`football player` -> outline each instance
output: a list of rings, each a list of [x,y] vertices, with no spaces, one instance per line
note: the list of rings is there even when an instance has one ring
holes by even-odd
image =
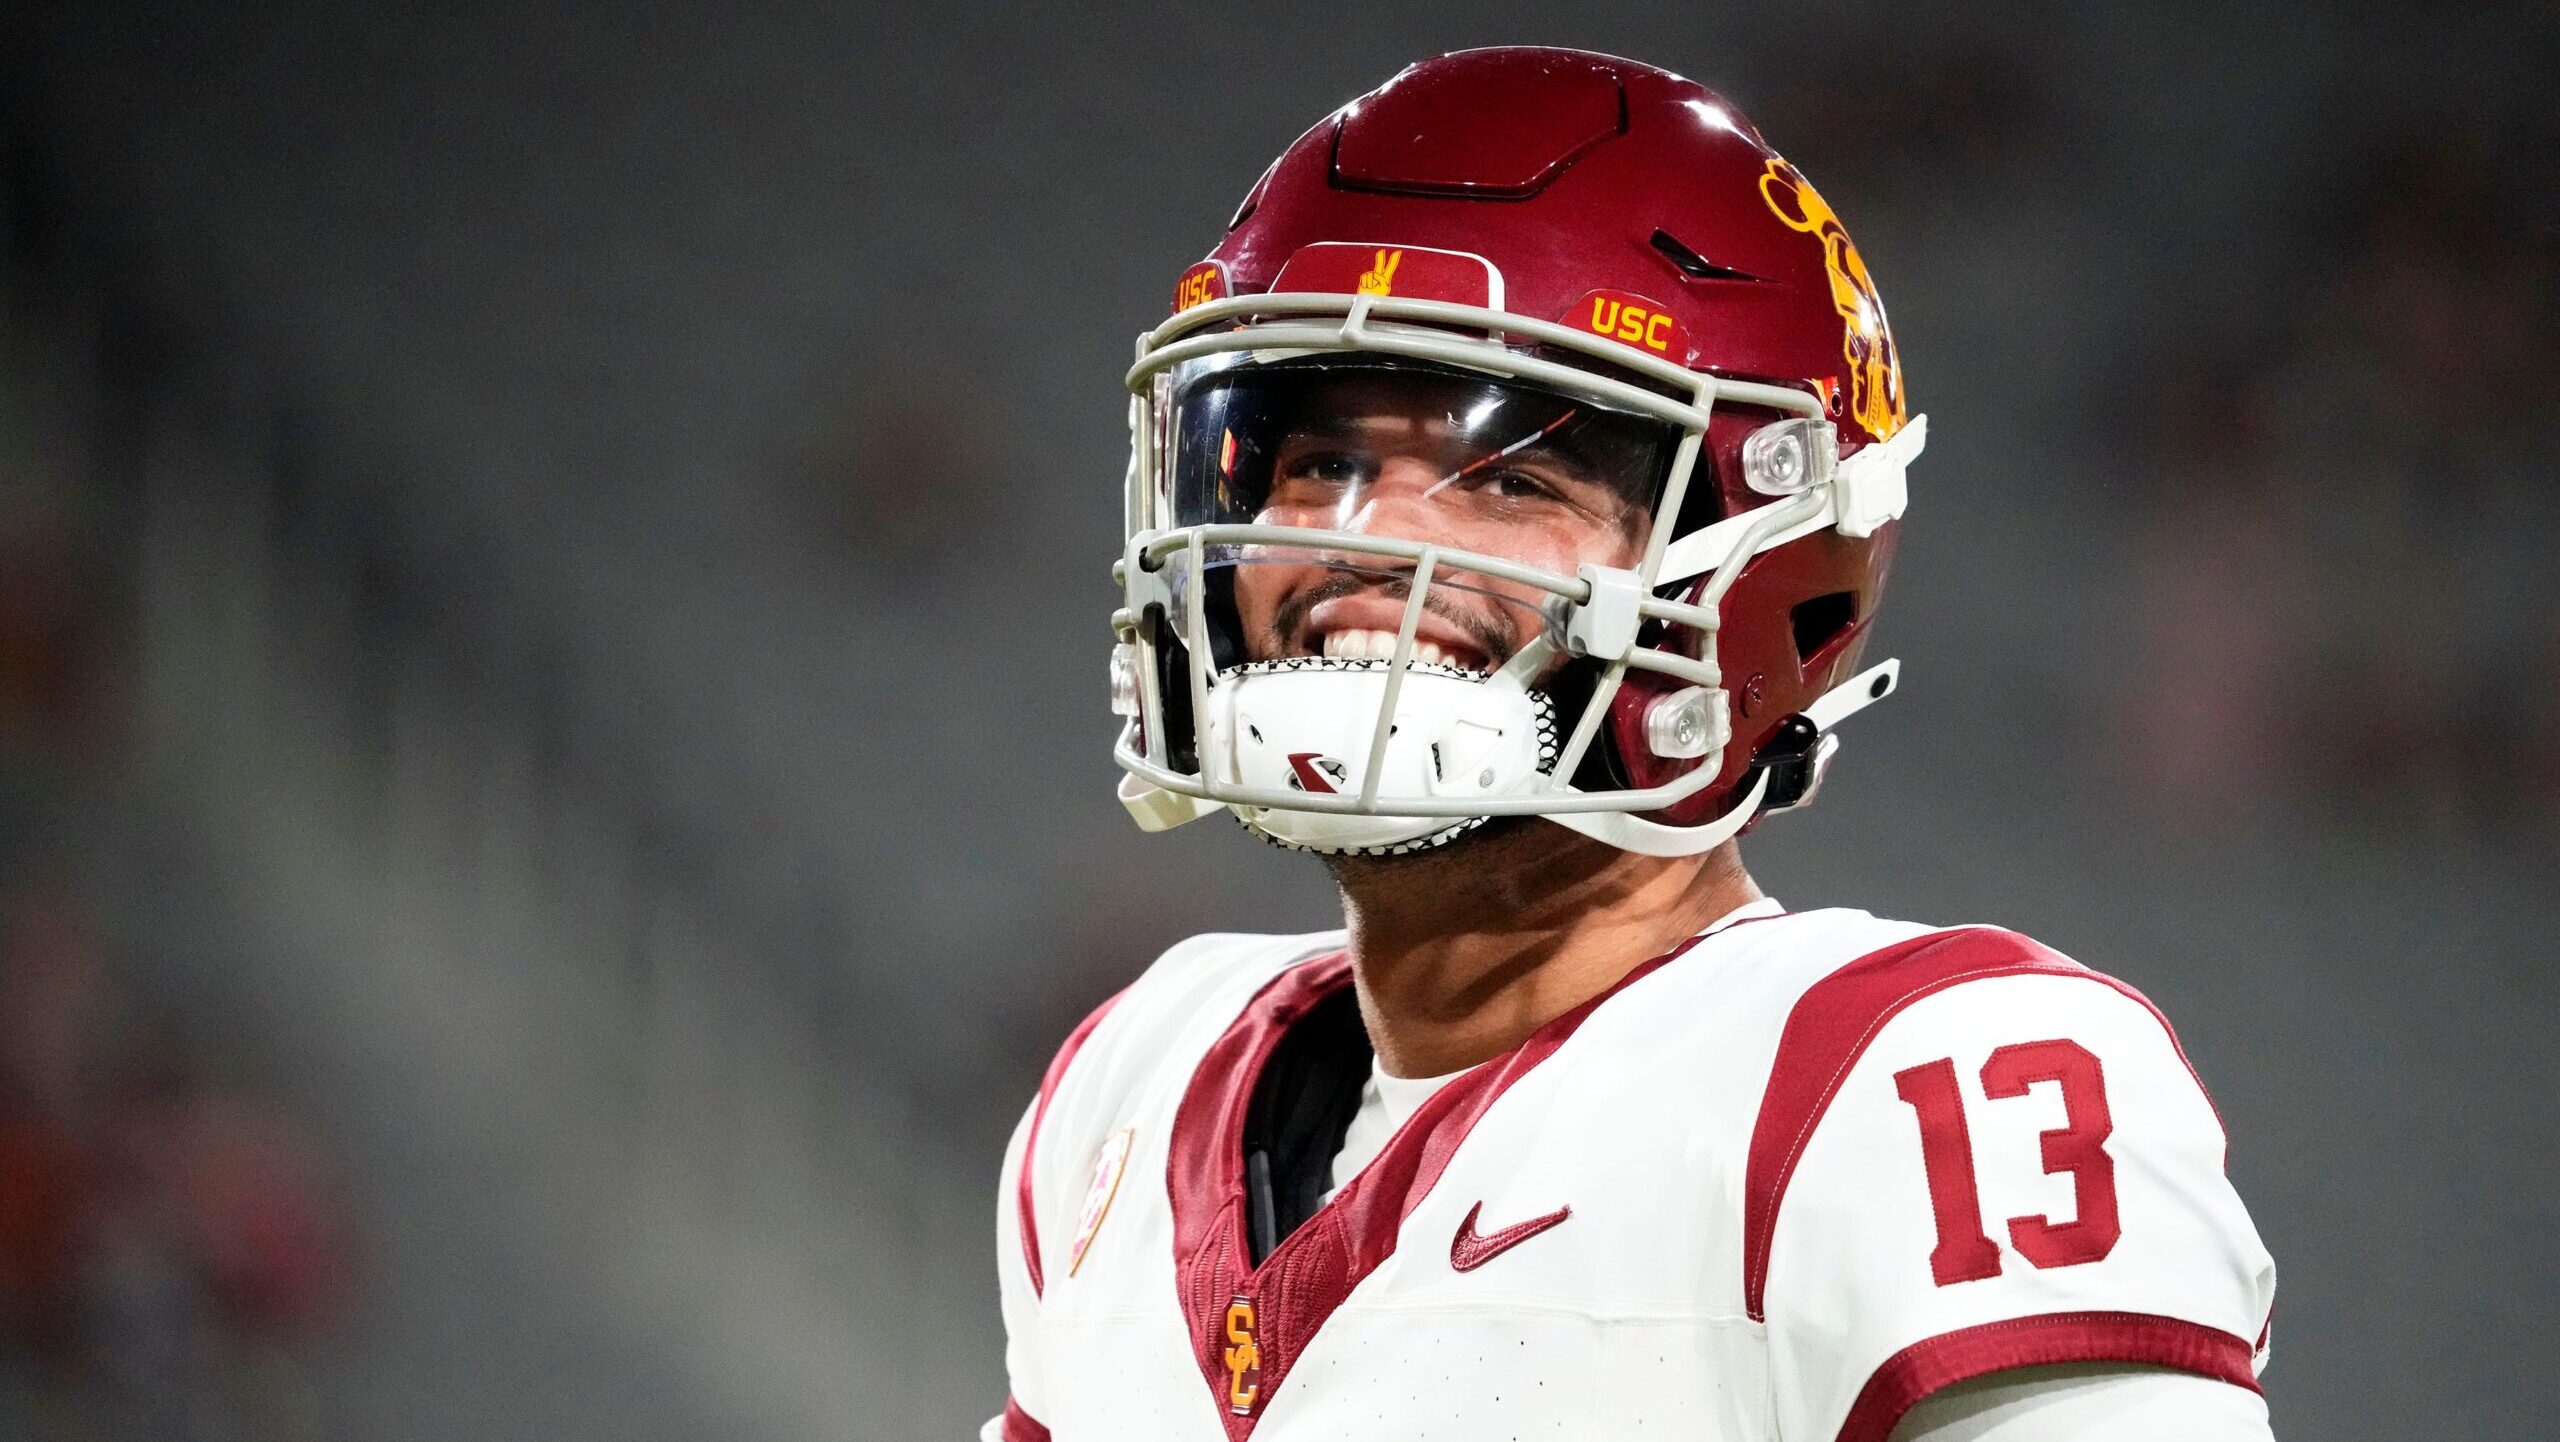
[[[1835,212],[1729,103],[1680,76],[1603,55],[1514,47],[1425,61],[1317,124],[1271,166],[1137,349],[1114,684],[1125,805],[1150,830],[1227,810],[1277,845],[1320,855],[1338,883],[1346,928],[1313,936],[1206,935],[1177,946],[1067,1038],[1006,1154],[999,1233],[1011,1397],[988,1442],[1042,1439],[1948,1439],[2257,1438],[2274,1269],[2226,1175],[2222,1126],[2168,1025],[2137,990],[2010,931],[1781,908],[1744,871],[1735,839],[1758,818],[1812,798],[1845,720],[1895,688],[1896,664],[1861,661],[1922,437],[1873,277]]]

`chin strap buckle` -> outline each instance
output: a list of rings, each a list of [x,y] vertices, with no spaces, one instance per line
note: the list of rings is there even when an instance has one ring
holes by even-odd
[[[1803,713],[1789,716],[1752,759],[1752,773],[1765,773],[1768,783],[1760,808],[1763,814],[1787,811],[1811,802],[1838,747],[1838,736],[1817,729]]]
[[[1835,730],[1842,721],[1889,695],[1898,687],[1899,660],[1888,660],[1853,677],[1819,697],[1803,711],[1786,718],[1753,757],[1750,774],[1766,772],[1767,786],[1760,809],[1767,814],[1803,806],[1813,799],[1840,744]]]

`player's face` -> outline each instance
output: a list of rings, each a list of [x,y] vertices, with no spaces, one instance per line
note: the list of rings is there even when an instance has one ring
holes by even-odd
[[[1256,522],[1434,543],[1570,576],[1584,563],[1627,568],[1640,559],[1650,515],[1651,459],[1594,436],[1592,418],[1563,402],[1525,404],[1473,387],[1405,384],[1383,379],[1328,388],[1323,404],[1273,437],[1271,483]],[[1387,656],[1402,620],[1411,567],[1373,557],[1262,547],[1237,567],[1235,597],[1246,645],[1255,660],[1300,655]],[[1490,672],[1520,650],[1542,627],[1539,590],[1443,564],[1428,591],[1416,634],[1415,659]]]

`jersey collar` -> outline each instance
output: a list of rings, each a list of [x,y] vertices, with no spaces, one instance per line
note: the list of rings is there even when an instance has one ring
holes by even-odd
[[[1197,1360],[1231,1442],[1244,1442],[1300,1352],[1351,1291],[1393,1253],[1402,1223],[1427,1196],[1468,1134],[1500,1095],[1555,1053],[1593,1012],[1615,995],[1723,929],[1784,914],[1776,900],[1763,898],[1735,909],[1677,947],[1632,969],[1610,989],[1549,1022],[1513,1051],[1460,1074],[1416,1108],[1375,1158],[1254,1267],[1247,1238],[1243,1146],[1247,1110],[1263,1067],[1289,1027],[1353,980],[1347,954],[1332,953],[1294,965],[1266,984],[1203,1057],[1175,1114],[1166,1177],[1172,1215],[1175,1282]]]

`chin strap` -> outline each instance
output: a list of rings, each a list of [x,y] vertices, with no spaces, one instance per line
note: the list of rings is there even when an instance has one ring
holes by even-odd
[[[1829,733],[1845,720],[1890,695],[1898,688],[1899,659],[1889,659],[1859,673],[1820,696],[1800,713],[1821,732]]]
[[[1168,831],[1225,808],[1223,803],[1189,796],[1157,787],[1132,774],[1124,773],[1118,784],[1117,798],[1142,830],[1150,833]]]
[[[1776,765],[1759,764],[1749,791],[1731,808],[1708,822],[1693,826],[1671,826],[1616,812],[1547,813],[1546,820],[1620,849],[1652,856],[1680,856],[1701,854],[1733,838],[1758,815],[1780,770]],[[1824,693],[1793,718],[1802,742],[1787,759],[1799,765],[1817,765],[1830,754],[1824,744],[1842,721],[1891,694],[1898,687],[1899,661],[1888,659]],[[1809,796],[1819,774],[1788,777],[1782,805],[1799,804]]]
[[[1770,773],[1762,771],[1740,803],[1713,820],[1697,826],[1671,826],[1645,820],[1627,812],[1544,813],[1544,819],[1588,837],[1629,852],[1661,857],[1694,855],[1710,850],[1735,836],[1754,818],[1770,780]]]
[[[1651,856],[1696,855],[1732,839],[1759,814],[1778,768],[1761,765],[1749,790],[1734,806],[1712,820],[1695,826],[1671,826],[1619,812],[1542,813],[1546,820],[1617,848]],[[1840,723],[1898,689],[1899,660],[1886,660],[1826,692],[1795,717],[1810,734],[1795,761],[1810,758]],[[1226,808],[1223,804],[1158,788],[1133,775],[1122,775],[1117,797],[1143,831],[1167,831]],[[1807,799],[1813,777],[1792,780],[1788,805]]]
[[[1620,849],[1652,856],[1696,855],[1732,839],[1759,814],[1778,768],[1761,765],[1749,790],[1734,806],[1711,821],[1692,826],[1665,825],[1620,812],[1543,813],[1544,819]],[[1839,724],[1898,689],[1899,660],[1890,659],[1860,673],[1820,696],[1795,718],[1809,734],[1793,759],[1801,763],[1826,752],[1818,750]],[[1117,797],[1143,831],[1167,831],[1226,808],[1224,804],[1159,788],[1125,773],[1118,784]],[[1789,805],[1808,799],[1814,776],[1790,780]]]

